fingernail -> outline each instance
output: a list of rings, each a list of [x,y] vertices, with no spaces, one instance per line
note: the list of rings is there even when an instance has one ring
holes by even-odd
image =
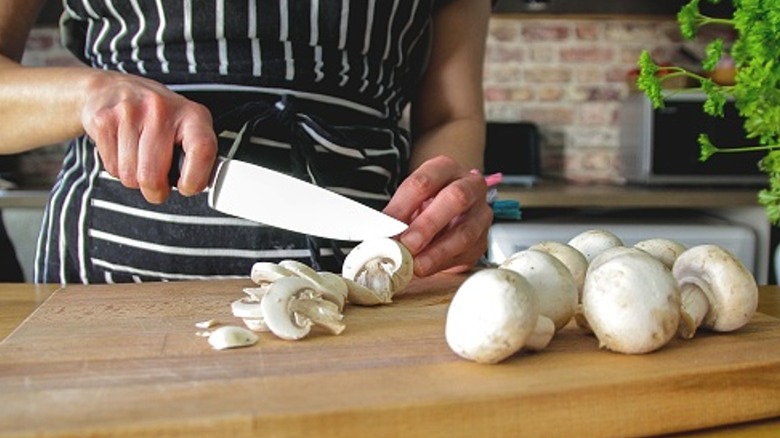
[[[423,242],[422,237],[419,233],[415,232],[409,232],[408,234],[404,234],[401,238],[401,242],[406,246],[408,250],[414,254],[420,251]]]

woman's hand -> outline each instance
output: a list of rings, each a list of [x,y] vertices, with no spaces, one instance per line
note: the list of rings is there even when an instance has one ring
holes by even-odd
[[[138,188],[149,202],[162,203],[171,191],[168,180],[168,173],[172,163],[173,146],[183,147],[185,157],[177,187],[182,195],[192,195],[200,192],[206,188],[216,156],[217,144],[210,113],[205,107],[176,94],[157,82],[135,76],[103,71],[97,73],[89,80],[80,116],[85,131],[94,141],[106,170],[128,188]]]
[[[398,239],[408,248],[415,258],[415,275],[422,277],[444,270],[459,272],[472,268],[487,249],[487,235],[494,215],[486,200],[487,186],[483,177],[463,168],[454,159],[444,156],[438,156],[427,161],[420,166],[402,182],[384,212],[409,224],[409,228]]]

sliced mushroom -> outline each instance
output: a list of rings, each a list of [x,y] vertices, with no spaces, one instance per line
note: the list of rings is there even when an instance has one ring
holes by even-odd
[[[379,238],[361,242],[350,251],[344,261],[342,268],[342,277],[351,280],[372,291],[376,294],[379,302],[388,303],[392,301],[393,295],[403,290],[411,280],[413,275],[413,259],[410,253],[401,243],[389,238]],[[349,287],[351,295],[354,288]]]
[[[252,331],[267,331],[269,330],[264,320],[260,301],[248,297],[236,300],[231,303],[231,310],[233,315],[238,318],[241,318],[245,325]]]
[[[293,275],[308,280],[316,289],[322,293],[325,298],[338,305],[339,311],[343,310],[345,304],[346,298],[344,291],[345,286],[339,283],[327,274],[323,275],[307,265],[296,260],[284,260],[279,262],[279,266],[293,273]]]
[[[682,290],[682,320],[680,326],[680,336],[686,339],[692,338],[698,327],[702,326],[718,332],[726,332],[739,329],[749,322],[757,310],[758,300],[758,288],[754,277],[738,258],[720,246],[714,245],[698,245],[687,250],[680,255],[675,262],[672,271]]]
[[[253,282],[261,286],[267,285],[280,278],[296,275],[293,272],[278,264],[271,262],[256,262],[252,267],[250,277]]]
[[[458,356],[480,363],[492,364],[502,361],[525,347],[534,350],[540,350],[548,345],[554,334],[554,325],[551,320],[539,314],[539,304],[537,296],[530,283],[521,275],[513,271],[499,268],[480,270],[468,277],[457,290],[447,312],[445,327],[445,337],[449,346]]]
[[[208,342],[213,348],[219,350],[231,348],[245,347],[253,345],[258,342],[258,336],[251,331],[245,328],[236,326],[224,326],[216,329],[208,336]]]
[[[286,277],[274,281],[261,303],[263,317],[267,326],[273,333],[281,338],[291,340],[300,339],[308,335],[313,325],[322,327],[334,334],[340,334],[345,328],[343,317],[335,303],[323,298],[322,292],[316,289],[309,280],[298,277]]]

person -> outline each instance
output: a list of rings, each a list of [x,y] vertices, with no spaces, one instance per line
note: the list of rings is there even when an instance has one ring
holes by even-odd
[[[484,115],[481,79],[491,0],[248,0],[244,1],[64,0],[60,27],[63,44],[85,63],[84,67],[24,67],[20,63],[29,31],[44,0],[4,0],[0,5],[0,113],[5,126],[0,132],[2,153],[14,153],[71,139],[41,226],[35,276],[36,282],[89,283],[245,277],[257,260],[303,259],[320,269],[340,272],[339,260],[349,243],[329,242],[222,215],[208,209],[205,192],[216,157],[228,154],[303,178],[385,212],[410,225],[398,238],[415,257],[415,275],[425,276],[445,270],[462,271],[471,268],[485,252],[492,213],[485,199],[487,188],[480,174],[484,147]],[[182,148],[185,158],[174,188],[168,180],[174,146]],[[246,187],[249,194],[282,187]]]

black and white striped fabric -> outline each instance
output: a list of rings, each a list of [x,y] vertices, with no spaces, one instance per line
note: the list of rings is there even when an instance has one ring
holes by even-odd
[[[423,68],[429,47],[431,20],[437,6],[433,0],[65,0],[62,28],[64,44],[92,67],[146,76],[167,84],[171,89],[207,106],[212,112],[223,153],[241,138],[235,158],[251,161],[301,177],[378,209],[385,205],[406,173],[410,144],[408,132],[398,122]],[[187,198],[174,193],[164,205],[149,205],[136,190],[127,189],[103,170],[97,151],[89,138],[78,138],[70,144],[62,170],[53,189],[41,231],[36,267],[36,282],[87,283],[246,277],[256,260],[300,259],[320,269],[338,270],[345,242],[327,242],[219,214],[208,208],[205,194]],[[247,187],[247,195],[278,188],[274,187]],[[245,127],[249,135],[237,135]]]

